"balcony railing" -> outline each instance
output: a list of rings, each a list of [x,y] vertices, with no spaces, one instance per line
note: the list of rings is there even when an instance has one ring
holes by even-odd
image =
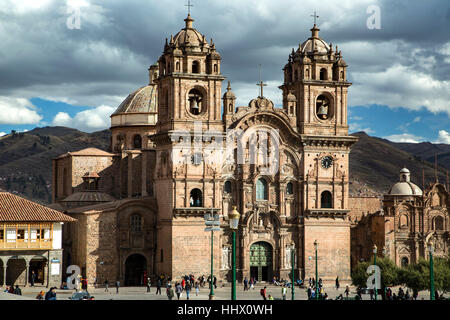
[[[53,223],[44,223],[26,224],[22,223],[18,224],[4,223],[6,224],[0,224],[0,250],[28,250],[51,249],[53,241]]]

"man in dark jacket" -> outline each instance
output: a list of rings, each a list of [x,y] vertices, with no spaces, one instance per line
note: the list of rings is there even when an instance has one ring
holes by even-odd
[[[13,293],[17,295],[22,295],[21,289],[20,289],[18,285],[17,284]]]

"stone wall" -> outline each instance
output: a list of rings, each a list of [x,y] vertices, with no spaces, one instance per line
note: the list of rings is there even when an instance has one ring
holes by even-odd
[[[305,218],[304,225],[304,239],[305,279],[309,279],[309,277],[315,277],[315,254],[314,241],[317,240],[318,244],[318,277],[322,279],[324,283],[333,284],[338,275],[342,284],[350,283],[350,223],[346,220],[327,218]]]

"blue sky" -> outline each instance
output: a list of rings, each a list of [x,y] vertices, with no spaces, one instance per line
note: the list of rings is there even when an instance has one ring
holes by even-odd
[[[216,48],[222,57],[222,72],[230,81],[239,106],[246,106],[250,100],[257,97],[258,65],[262,63],[262,78],[268,84],[263,93],[280,108],[282,101],[281,91],[277,88],[283,81],[283,68],[292,49],[310,37],[314,10],[318,13],[319,36],[329,43],[337,44],[348,66],[348,79],[353,83],[348,92],[350,132],[365,131],[369,134],[400,142],[419,142],[424,141],[450,143],[450,31],[450,2],[446,0],[322,0],[304,0],[300,6],[297,0],[201,0],[193,0],[194,27],[209,39],[213,36]],[[108,129],[111,114],[128,94],[148,83],[148,66],[156,62],[163,50],[165,40],[183,28],[186,8],[181,0],[107,0],[2,0],[0,9],[0,133],[29,130],[38,126],[57,125],[73,127],[86,132]],[[379,28],[368,28],[374,6],[379,12]],[[79,17],[79,27],[73,27],[74,15]]]

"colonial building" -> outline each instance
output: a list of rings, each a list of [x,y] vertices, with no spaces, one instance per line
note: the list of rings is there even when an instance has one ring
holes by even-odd
[[[402,266],[417,262],[418,258],[428,258],[429,254],[428,249],[428,245],[431,240],[434,246],[434,256],[439,257],[448,257],[450,244],[450,214],[450,194],[443,184],[437,183],[430,184],[424,192],[416,185],[410,181],[410,171],[404,167],[400,172],[400,181],[393,185],[389,191],[384,197],[383,202],[384,222],[384,244],[386,248],[386,255],[390,257],[397,265]]]
[[[57,211],[25,199],[13,194],[0,190],[0,266],[3,272],[0,273],[0,282],[3,286],[10,285],[26,286],[31,280],[32,272],[36,275],[35,283],[47,286],[60,286],[62,277],[62,225],[66,222],[74,222],[74,219]]]
[[[347,80],[347,65],[339,51],[319,37],[319,28],[314,24],[310,36],[288,55],[288,62],[284,68],[284,82],[280,87],[283,97],[283,107],[278,109],[263,93],[264,82],[260,82],[260,94],[243,107],[238,107],[230,82],[223,96],[221,58],[214,42],[194,28],[192,17],[188,15],[183,29],[166,41],[158,63],[149,67],[149,84],[130,94],[111,116],[112,154],[94,148],[64,154],[53,161],[53,202],[79,221],[65,229],[64,244],[71,264],[78,264],[90,281],[120,280],[129,285],[142,283],[144,274],[164,273],[176,278],[185,274],[208,275],[210,271],[210,233],[205,232],[204,214],[210,212],[219,213],[222,230],[214,233],[214,269],[219,281],[230,279],[231,232],[228,226],[228,213],[235,204],[241,216],[237,238],[237,271],[239,279],[255,277],[261,281],[270,281],[274,276],[288,278],[294,263],[296,277],[314,277],[314,240],[318,241],[319,273],[324,282],[333,281],[338,276],[345,283],[350,281],[349,168],[349,151],[357,138],[348,135],[347,110],[347,92],[351,84]],[[296,260],[291,262],[292,249]]]

